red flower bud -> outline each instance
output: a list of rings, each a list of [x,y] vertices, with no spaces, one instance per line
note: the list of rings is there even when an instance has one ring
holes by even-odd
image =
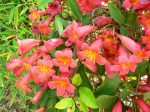
[[[139,92],[149,92],[150,90],[150,85],[146,84],[148,85],[141,85],[138,89]]]
[[[112,112],[122,112],[122,109],[121,100],[118,100],[114,107],[113,108]]]
[[[135,98],[135,101],[143,112],[150,112],[150,105],[149,105],[142,99],[141,98],[137,98],[136,100]]]
[[[33,104],[37,104],[40,99],[41,98],[43,93],[43,89],[42,89],[38,91],[35,95],[32,101]]]

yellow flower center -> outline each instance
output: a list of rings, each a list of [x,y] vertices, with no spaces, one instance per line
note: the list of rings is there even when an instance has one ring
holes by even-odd
[[[31,67],[31,64],[27,63],[23,63],[23,64],[27,70]]]
[[[40,64],[38,67],[40,72],[44,74],[46,74],[50,72],[51,70],[51,68],[43,64]]]
[[[66,56],[61,56],[57,58],[58,62],[64,65],[67,65],[71,63],[71,58]]]
[[[103,37],[106,39],[104,40],[112,42],[114,39],[114,37],[113,36],[109,36],[107,35]]]
[[[32,15],[34,19],[37,19],[38,18],[38,14],[35,12],[33,12]]]
[[[84,53],[85,57],[86,55],[88,59],[92,61],[95,61],[96,60],[98,56],[98,52],[97,52],[93,50],[85,50]]]
[[[139,2],[139,0],[129,0],[130,2],[130,3],[134,4]]]
[[[61,80],[56,80],[55,83],[58,87],[63,88],[67,87],[69,84],[68,82]]]
[[[39,28],[39,31],[44,32],[48,30],[48,27],[46,25],[42,24],[41,24]]]
[[[144,55],[145,54],[141,51],[142,52],[138,52],[135,54],[138,58],[142,58]]]
[[[129,62],[125,62],[121,64],[121,68],[124,69],[130,69],[128,68],[132,67],[133,63],[128,61]]]
[[[73,37],[74,39],[78,39],[78,35],[76,31],[72,30]]]

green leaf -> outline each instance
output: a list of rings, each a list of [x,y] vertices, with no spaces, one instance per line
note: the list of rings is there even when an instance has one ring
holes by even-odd
[[[16,28],[19,29],[17,28],[18,26],[18,7],[16,7],[14,13],[14,23]]]
[[[150,92],[145,92],[144,94],[143,92],[144,100],[149,100],[150,98]]]
[[[87,112],[88,111],[88,107],[84,104],[80,98],[79,99],[79,105],[80,103],[79,109],[83,111],[83,112]]]
[[[61,19],[61,17],[59,16],[55,16],[55,25],[58,32],[60,36],[61,36],[61,35],[63,31],[63,25]]]
[[[82,83],[82,79],[80,75],[81,74],[75,74],[72,79],[72,83],[73,85],[78,86]]]
[[[13,8],[10,10],[9,19],[9,23],[11,23],[13,19],[15,8]]]
[[[67,3],[68,5],[71,9],[73,13],[79,21],[82,21],[82,17],[83,19],[82,14],[76,1],[77,0],[67,0]]]
[[[2,74],[0,74],[0,87],[4,87],[3,81]]]
[[[129,12],[131,13],[127,12],[125,14],[125,18],[124,25],[129,26],[131,26],[135,25],[137,19],[137,15],[138,14],[134,13]]]
[[[11,107],[13,103],[16,99],[17,91],[15,89],[12,93],[12,96],[9,103],[10,103],[9,105],[9,109]]]
[[[101,66],[97,64],[97,69],[98,67],[97,74],[99,75],[103,75],[105,72],[105,66]]]
[[[26,13],[26,11],[30,8],[28,7],[24,7],[22,11],[20,12],[20,16]]]
[[[93,94],[93,93],[89,88],[85,87],[80,87],[79,90],[80,99],[81,99],[84,104],[85,104],[89,107],[95,109],[93,108],[98,108],[97,103],[96,105],[96,100]]]
[[[96,96],[105,95],[115,95],[115,93],[118,88],[120,83],[120,79],[118,75],[117,74],[114,78],[110,78],[106,77],[105,81],[99,86],[95,93]]]
[[[83,21],[82,21],[84,25],[90,24],[88,23],[90,22],[92,18],[92,14],[89,13],[89,14],[84,15],[83,17]]]
[[[41,9],[45,9],[44,8],[48,3],[54,1],[52,0],[43,0],[39,2],[39,6],[37,6]]]
[[[147,61],[142,61],[142,62],[138,64],[136,69],[136,73],[140,74],[144,72],[147,68],[149,66],[149,62]]]
[[[80,65],[77,73],[79,73],[82,79],[82,84],[81,82],[80,88],[82,86],[87,87],[91,89],[92,89],[92,87],[87,76],[85,72],[84,65]]]
[[[119,10],[114,3],[109,3],[108,6],[111,17],[118,23],[121,24],[123,24],[124,20],[124,17],[121,11],[120,12],[120,8]]]
[[[129,31],[124,27],[122,25],[120,28],[120,34],[125,35],[123,36],[128,36]]]
[[[10,5],[2,5],[4,6],[0,5],[0,11],[12,8],[14,8],[14,6]]]
[[[61,100],[55,105],[55,108],[60,109],[64,109],[70,107],[72,107],[74,104],[75,103],[73,99],[71,98],[65,98]]]
[[[125,89],[122,90],[120,94],[121,99],[125,101],[126,100],[127,100],[128,95],[129,97],[130,91],[125,88]]]
[[[44,93],[40,101],[40,107],[45,106],[46,103],[49,98],[49,94],[48,93],[50,92],[44,92]]]
[[[116,96],[102,95],[103,96],[99,96],[96,100],[99,107],[99,108],[104,109],[105,112],[111,112],[113,107],[117,100],[117,97]]]
[[[4,88],[0,89],[0,101],[4,98],[4,94],[3,96],[4,92]]]

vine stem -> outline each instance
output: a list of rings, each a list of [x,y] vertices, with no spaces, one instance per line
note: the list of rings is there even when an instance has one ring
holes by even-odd
[[[141,77],[139,73],[137,79],[136,91],[136,93],[139,86],[139,84]]]

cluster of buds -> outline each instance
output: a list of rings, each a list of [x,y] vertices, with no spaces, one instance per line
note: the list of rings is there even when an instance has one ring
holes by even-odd
[[[71,22],[64,30],[60,38],[53,38],[46,41],[34,39],[29,39],[21,40],[17,39],[18,43],[18,49],[17,53],[21,56],[18,58],[13,57],[10,63],[6,64],[8,71],[12,71],[19,78],[16,82],[16,87],[21,89],[24,92],[32,92],[33,90],[29,83],[32,81],[37,85],[42,88],[36,93],[31,103],[35,104],[39,101],[42,95],[44,90],[49,89],[57,89],[57,96],[64,96],[62,97],[74,96],[76,87],[70,82],[72,75],[77,74],[78,65],[82,64],[90,70],[91,72],[96,73],[98,69],[97,68],[97,64],[106,68],[105,74],[110,78],[113,78],[117,72],[121,80],[126,80],[126,75],[130,72],[135,72],[138,63],[140,63],[144,60],[147,60],[150,56],[150,13],[140,13],[138,17],[141,25],[141,29],[144,28],[145,36],[142,36],[142,44],[138,43],[134,40],[126,36],[120,34],[120,32],[115,31],[110,28],[106,28],[100,29],[110,24],[116,24],[112,18],[105,16],[100,16],[96,17],[95,22],[95,27],[91,24],[85,25],[77,21]],[[49,3],[47,8],[43,11],[39,11],[38,9],[30,9],[30,14],[29,18],[31,21],[33,26],[32,30],[35,35],[43,34],[46,36],[52,33],[50,25],[56,15],[60,13],[63,9],[60,3],[66,1],[55,0]],[[88,13],[93,11],[96,7],[100,6],[103,2],[107,4],[108,0],[77,0],[80,10],[84,13]],[[149,0],[124,0],[123,6],[126,8],[134,7],[139,10],[142,9],[146,10],[150,8],[145,7],[150,4]],[[150,107],[145,103],[143,99],[135,98],[134,100],[138,103],[140,108],[145,112],[150,112]],[[113,112],[122,112],[121,104],[121,100],[119,100],[114,107]],[[139,88],[139,91],[150,91],[147,87],[143,90],[143,86]],[[94,41],[88,41],[93,31]],[[39,112],[45,109],[43,107],[36,111]],[[44,22],[40,17],[47,17]],[[34,52],[30,55],[28,55],[29,50]],[[98,29],[102,33],[95,33]],[[25,70],[27,73],[26,75],[22,75]],[[62,45],[63,49],[59,47]],[[146,111],[143,109],[147,109]]]

